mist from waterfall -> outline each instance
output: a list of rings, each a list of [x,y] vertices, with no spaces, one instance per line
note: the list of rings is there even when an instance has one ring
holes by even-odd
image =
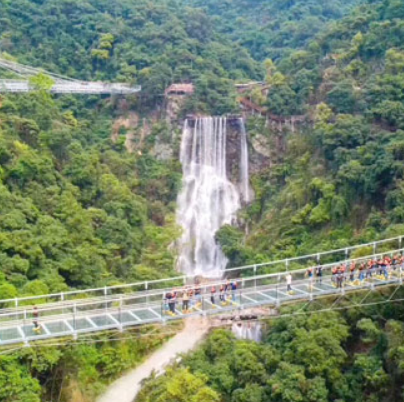
[[[240,160],[240,192],[245,203],[249,202],[251,197],[250,193],[249,178],[249,162],[248,151],[247,134],[244,122],[244,120],[240,118],[239,121],[241,136],[240,147],[241,145]]]
[[[193,127],[187,119],[184,125],[182,137],[180,158],[183,170],[183,187],[178,199],[177,219],[183,230],[183,235],[179,242],[180,254],[178,262],[179,269],[183,272],[190,275],[200,275],[207,278],[216,278],[221,276],[228,262],[220,247],[215,240],[215,234],[223,225],[235,223],[237,210],[241,207],[241,201],[248,202],[249,197],[247,137],[242,119],[240,119],[241,131],[240,140],[239,183],[234,184],[228,179],[227,170],[227,119],[223,117],[204,117],[195,119]]]
[[[260,322],[251,322],[241,323],[240,322],[232,324],[232,331],[236,338],[242,340],[249,340],[257,342],[260,342],[262,338],[262,328]]]

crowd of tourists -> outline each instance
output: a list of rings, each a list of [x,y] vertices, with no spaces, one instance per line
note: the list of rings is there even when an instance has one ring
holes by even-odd
[[[190,285],[165,292],[163,297],[164,314],[175,315],[179,313],[185,314],[201,308],[203,303],[209,303],[214,309],[219,304],[223,306],[232,304],[236,304],[238,284],[237,280],[229,280],[218,285],[216,284],[200,286],[200,284]],[[404,267],[404,255],[396,254],[393,256],[382,256],[372,259],[343,262],[335,265],[331,268],[331,283],[337,288],[342,288],[348,283],[355,285],[373,278],[388,280],[392,273],[399,271],[401,276],[401,272]],[[322,284],[324,272],[324,268],[320,265],[306,269],[305,277],[309,279],[309,284]],[[39,324],[39,312],[35,305],[32,310],[33,324],[33,331],[37,333],[41,333],[41,327]],[[293,292],[292,283],[293,279],[291,271],[285,275],[286,286],[288,292]],[[203,294],[209,294],[210,291],[210,297],[203,297]]]
[[[404,263],[404,256],[397,254],[391,257],[389,256],[381,256],[378,258],[358,262],[354,261],[348,264],[343,263],[337,266],[333,267],[331,281],[338,288],[342,288],[345,282],[348,281],[353,282],[357,280],[361,282],[374,276],[378,276],[382,279],[388,280],[391,273],[401,268]]]
[[[229,280],[224,283],[217,285],[204,286],[203,288],[199,284],[187,286],[169,291],[166,292],[163,297],[163,303],[165,312],[170,315],[176,315],[179,308],[182,314],[188,313],[193,309],[198,309],[202,307],[203,299],[202,294],[203,290],[209,289],[210,294],[210,298],[207,299],[207,303],[210,303],[214,307],[219,303],[222,305],[236,303],[236,293],[238,285],[236,281],[231,281]]]
[[[404,256],[400,254],[397,254],[391,257],[389,256],[382,256],[374,259],[345,262],[334,265],[331,269],[331,283],[337,288],[342,288],[347,282],[352,284],[357,281],[360,283],[373,277],[377,277],[381,279],[388,280],[392,272],[394,272],[404,267]],[[320,265],[316,267],[309,267],[304,275],[309,279],[311,283],[318,283],[322,284],[323,276],[323,267]],[[290,272],[285,276],[287,287],[287,291],[292,291],[292,276]]]
[[[331,284],[337,288],[342,288],[348,283],[353,285],[358,284],[373,277],[388,280],[392,272],[404,267],[404,256],[397,254],[391,257],[389,256],[382,256],[374,259],[343,262],[335,265],[331,269]],[[202,293],[202,289],[200,285],[193,285],[168,291],[164,294],[163,299],[164,310],[166,314],[175,315],[180,312],[184,314],[202,307],[203,300]],[[236,302],[237,281],[228,281],[220,285],[204,285],[203,290],[204,294],[208,293],[210,288],[210,297],[204,299],[205,303],[210,303],[213,308],[219,303],[223,305]],[[309,280],[309,284],[322,284],[325,269],[320,265],[306,269],[305,277]],[[292,285],[293,278],[291,272],[288,272],[285,277],[287,292],[293,292]],[[217,300],[217,294],[220,296]]]

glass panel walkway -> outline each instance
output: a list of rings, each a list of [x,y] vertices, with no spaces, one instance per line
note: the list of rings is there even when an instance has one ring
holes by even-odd
[[[358,268],[354,273],[354,281],[350,280],[349,264],[354,261],[357,265],[385,255],[392,256],[401,254],[404,250],[401,248],[356,259],[349,259],[322,265],[322,276],[307,277],[307,269],[291,271],[292,278],[291,291],[287,290],[286,279],[287,271],[270,274],[247,276],[234,275],[234,271],[229,271],[229,279],[209,281],[203,284],[186,286],[175,279],[168,279],[163,281],[164,288],[143,290],[132,292],[133,285],[103,289],[103,295],[98,296],[96,290],[79,291],[80,299],[76,293],[72,292],[75,299],[69,299],[70,293],[65,294],[58,300],[54,301],[54,295],[50,295],[0,301],[0,305],[14,304],[14,306],[0,309],[0,346],[65,336],[76,336],[83,333],[96,332],[112,329],[122,330],[126,327],[182,319],[191,315],[210,315],[261,306],[269,306],[278,307],[283,304],[299,301],[307,301],[330,295],[336,295],[368,289],[375,289],[395,284],[402,284],[402,262],[384,268],[367,269],[367,275],[360,279]],[[186,310],[181,296],[190,289],[194,290],[200,288],[200,295],[190,299]],[[340,286],[337,276],[332,274],[334,268],[342,263],[346,264],[348,270],[340,276]],[[177,293],[176,301],[166,299],[167,293]],[[220,286],[228,284],[227,292],[219,292]],[[32,306],[33,302],[39,304],[36,313]],[[237,289],[231,290],[230,283],[236,283]],[[156,282],[149,282],[148,286],[156,286]],[[217,291],[212,294],[212,287]],[[23,305],[31,302],[31,306]]]

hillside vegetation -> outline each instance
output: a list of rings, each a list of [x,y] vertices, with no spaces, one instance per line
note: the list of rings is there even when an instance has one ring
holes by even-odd
[[[164,90],[172,81],[193,79],[199,83],[194,104],[220,114],[236,108],[232,79],[258,76],[260,65],[249,56],[248,51],[236,46],[213,29],[212,18],[200,10],[188,7],[177,1],[94,1],[11,1],[3,0],[0,4],[0,49],[5,57],[77,78],[99,80],[119,80],[144,85],[141,99],[129,98],[124,102],[96,97],[49,97],[40,81],[37,93],[24,96],[9,95],[2,98],[0,112],[0,176],[2,215],[0,222],[0,255],[1,271],[0,299],[22,294],[39,294],[58,291],[71,287],[99,286],[124,281],[165,276],[172,272],[174,254],[167,247],[180,234],[174,222],[175,200],[181,178],[181,168],[177,161],[160,162],[148,154],[150,144],[157,135],[171,135],[165,122],[155,124],[141,155],[127,154],[120,139],[115,145],[110,140],[112,118],[132,109],[141,112],[156,108],[162,103]]]
[[[326,2],[314,0],[282,0],[276,1],[254,0],[227,0],[218,2],[213,0],[187,0],[189,4],[194,5],[206,10],[211,15],[217,17],[217,29],[226,34],[234,41],[247,48],[255,59],[263,61],[268,58],[275,60],[285,57],[295,50],[307,44],[332,21],[339,19],[348,13],[355,5],[359,4],[360,0],[331,0]]]
[[[153,108],[162,103],[165,89],[171,83],[191,80],[197,83],[205,102],[203,107],[216,114],[222,114],[236,108],[230,79],[259,78],[261,71],[259,64],[252,59],[246,49],[233,43],[229,38],[220,34],[215,25],[213,18],[200,9],[188,6],[183,0],[139,0],[135,1],[125,0],[111,2],[107,0],[46,0],[40,1],[20,0],[16,2],[1,0],[0,5],[1,22],[0,29],[0,49],[26,63],[76,78],[104,80],[113,79],[136,83],[143,85],[142,104]]]
[[[305,47],[282,59],[278,63],[266,62],[267,80],[270,87],[268,98],[256,99],[273,113],[281,115],[306,114],[311,123],[293,133],[285,127],[283,132],[264,127],[263,119],[257,118],[249,120],[250,137],[260,135],[269,139],[272,151],[272,166],[253,178],[256,200],[247,210],[246,215],[252,228],[246,242],[241,232],[229,227],[223,228],[218,237],[231,260],[231,266],[270,259],[276,256],[293,256],[300,253],[313,252],[400,234],[403,232],[403,162],[404,128],[402,118],[404,107],[404,47],[404,4],[393,0],[362,6],[348,16],[332,24]]]
[[[332,312],[274,319],[268,323],[268,333],[262,343],[237,340],[231,332],[223,330],[215,330],[200,348],[175,365],[163,376],[148,381],[135,402],[302,402],[328,402],[403,401],[403,359],[402,346],[404,334],[403,308],[396,304],[394,306],[365,308],[350,310],[344,313]]]

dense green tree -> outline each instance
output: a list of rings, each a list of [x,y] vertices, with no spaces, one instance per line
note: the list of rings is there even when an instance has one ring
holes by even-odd
[[[185,369],[174,371],[169,371],[162,377],[155,382],[150,388],[146,386],[141,392],[136,400],[146,402],[161,402],[165,401],[170,402],[219,402],[220,398],[218,394],[207,386],[206,385],[206,379],[202,376],[198,375],[194,375]],[[166,380],[168,376],[169,381]]]
[[[40,391],[41,387],[39,381],[33,378],[29,375],[27,366],[20,365],[16,357],[2,356],[0,358],[0,381],[1,387],[0,396],[3,401],[24,402],[40,402]]]
[[[341,113],[349,113],[353,114],[355,110],[355,97],[352,85],[349,81],[342,81],[337,84],[327,95],[327,103],[333,107],[336,112]]]

